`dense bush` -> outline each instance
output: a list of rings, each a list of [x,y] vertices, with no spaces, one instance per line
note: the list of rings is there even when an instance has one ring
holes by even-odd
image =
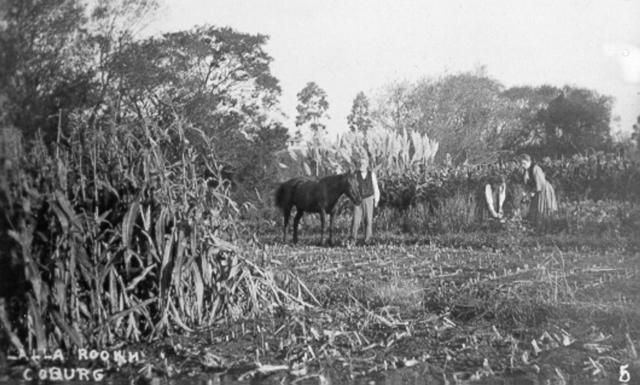
[[[556,186],[560,194],[566,199],[571,201],[588,199],[597,200],[640,201],[640,162],[611,154],[594,154],[587,156],[575,156],[571,158],[554,160],[547,159],[541,163],[546,173]]]
[[[559,199],[569,201],[596,200],[610,200],[640,202],[640,163],[619,157],[607,155],[591,155],[559,160],[546,159],[539,163],[556,190]],[[432,167],[424,172],[416,172],[380,177],[380,182],[383,206],[405,209],[413,204],[421,202],[425,204],[437,206],[439,201],[456,193],[475,194],[490,176],[501,174],[506,176],[509,184],[523,184],[522,171],[514,162],[489,166],[467,166],[443,168]]]
[[[567,202],[561,205],[559,217],[566,221],[567,231],[574,233],[600,235],[607,234],[612,236],[623,235],[636,235],[640,230],[640,206],[630,202],[622,202],[609,200],[597,201],[589,201],[571,202]]]

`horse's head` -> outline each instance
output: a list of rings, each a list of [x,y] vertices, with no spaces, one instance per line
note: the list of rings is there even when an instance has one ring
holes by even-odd
[[[346,180],[346,189],[345,194],[352,200],[354,204],[359,205],[362,201],[358,180],[355,172],[350,171],[345,174]]]

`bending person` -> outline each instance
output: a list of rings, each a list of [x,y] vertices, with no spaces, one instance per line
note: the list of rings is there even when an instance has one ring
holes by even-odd
[[[554,188],[547,180],[543,171],[540,166],[532,162],[531,157],[527,154],[522,154],[519,159],[520,164],[524,171],[524,183],[531,192],[532,197],[529,210],[528,217],[531,221],[536,222],[558,211],[558,207]]]
[[[481,221],[491,218],[494,219],[502,219],[504,215],[503,209],[506,196],[506,179],[502,176],[494,176],[487,179],[481,186],[479,193],[478,216]]]

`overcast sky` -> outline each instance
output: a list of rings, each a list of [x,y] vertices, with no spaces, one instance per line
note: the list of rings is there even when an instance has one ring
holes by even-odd
[[[613,113],[622,119],[613,128],[629,131],[640,111],[640,1],[636,0],[392,0],[386,1],[362,0],[161,0],[163,6],[150,30],[156,33],[188,29],[196,25],[209,24],[231,27],[242,32],[267,34],[271,37],[265,49],[273,57],[272,72],[280,81],[283,90],[282,107],[292,122],[295,117],[296,94],[310,81],[314,81],[328,93],[331,120],[327,126],[333,131],[346,129],[346,119],[354,97],[361,90],[369,94],[392,80],[410,80],[472,70],[484,64],[489,75],[506,86],[551,84],[557,86],[568,84],[592,89],[615,98]]]

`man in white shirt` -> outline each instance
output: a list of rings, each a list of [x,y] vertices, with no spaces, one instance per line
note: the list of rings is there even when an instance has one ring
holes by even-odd
[[[362,219],[364,213],[365,227],[365,244],[370,243],[372,236],[373,214],[374,207],[377,207],[380,198],[380,194],[376,176],[373,170],[369,169],[369,164],[367,156],[361,156],[356,162],[357,169],[356,174],[362,199],[361,205],[354,205],[352,225],[352,237],[354,241],[356,240]]]

